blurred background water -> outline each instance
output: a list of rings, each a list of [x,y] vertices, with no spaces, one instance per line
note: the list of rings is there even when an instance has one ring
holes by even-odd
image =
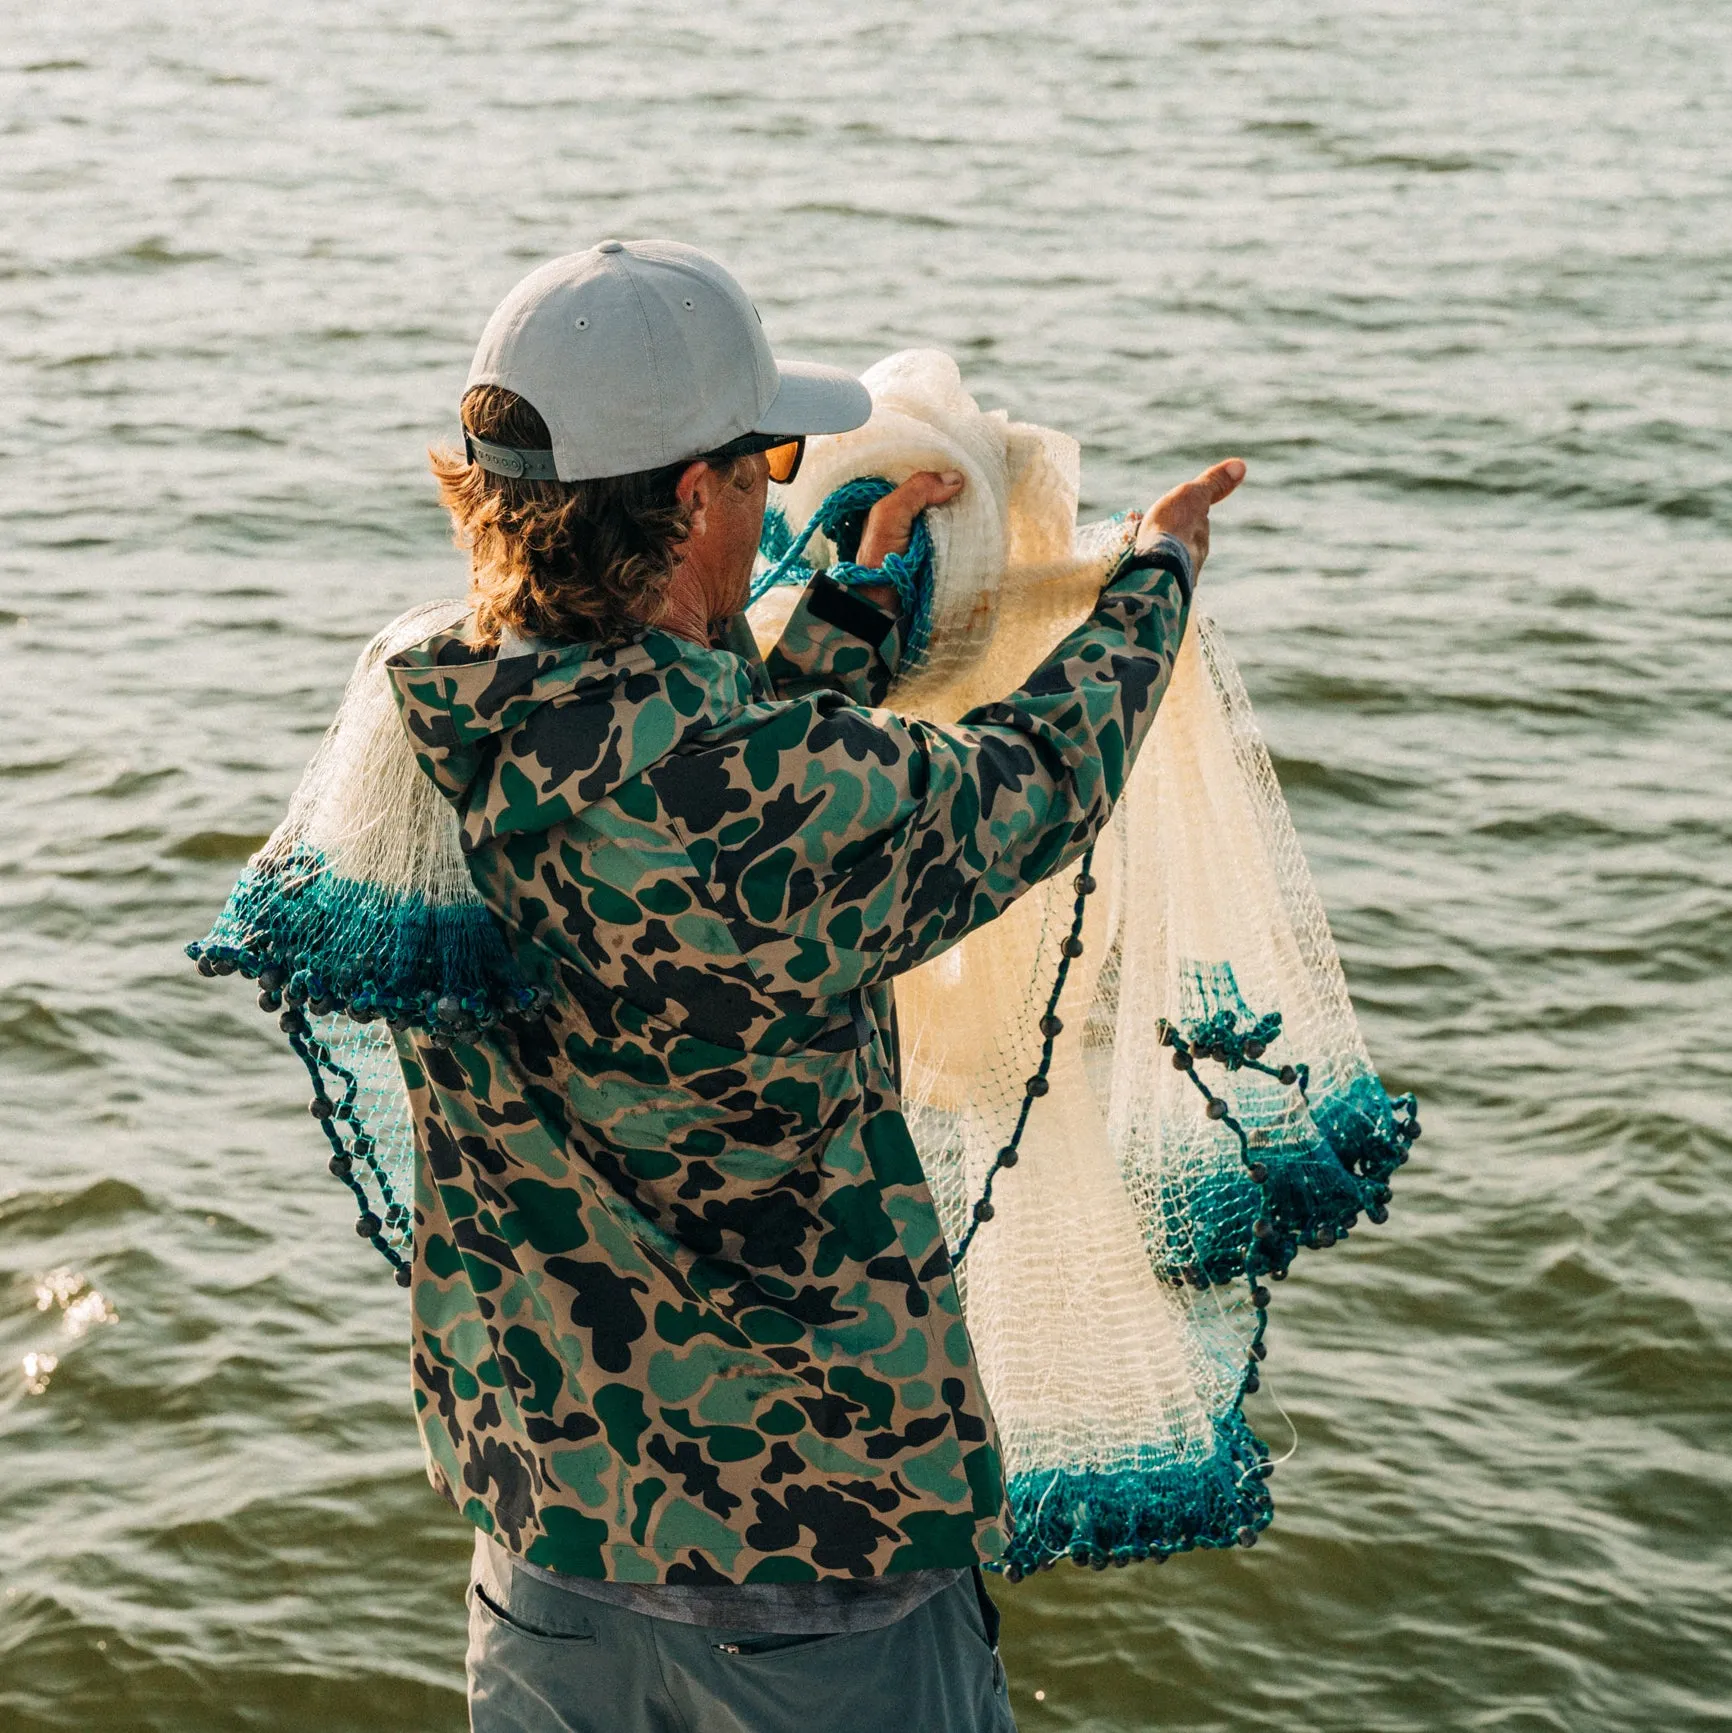
[[[1732,1726],[1730,1097],[1732,691],[1732,56],[1719,0],[1335,0],[927,9],[907,1],[424,8],[398,1],[15,3],[0,48],[0,1729],[460,1729],[465,1530],[424,1485],[407,1392],[404,1306],[326,1172],[292,1061],[240,985],[201,982],[180,955],[278,814],[364,636],[411,601],[461,586],[421,453],[447,433],[485,314],[529,265],[608,234],[681,236],[720,253],[752,289],[781,351],[856,365],[915,342],[951,349],[983,400],[1081,436],[1090,509],[1137,503],[1228,451],[1251,459],[1251,485],[1220,515],[1207,587],[1257,701],[1386,1080],[1423,1096],[1427,1131],[1388,1228],[1306,1268],[1280,1295],[1268,1379],[1301,1440],[1277,1478],[1278,1525],[1255,1551],[999,1588],[1020,1724],[1040,1728],[1666,1730]],[[1288,1425],[1263,1397],[1256,1418],[1279,1451]]]

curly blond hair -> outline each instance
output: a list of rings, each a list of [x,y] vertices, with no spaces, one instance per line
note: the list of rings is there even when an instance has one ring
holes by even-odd
[[[471,463],[461,449],[432,447],[427,455],[443,504],[451,516],[456,544],[469,553],[477,644],[496,645],[503,629],[554,642],[587,641],[613,643],[630,640],[661,616],[665,590],[688,530],[688,514],[674,491],[685,464],[606,479],[575,482],[523,480],[496,476]],[[520,449],[547,449],[552,442],[542,417],[526,400],[501,386],[473,387],[462,400],[462,424],[477,438]]]

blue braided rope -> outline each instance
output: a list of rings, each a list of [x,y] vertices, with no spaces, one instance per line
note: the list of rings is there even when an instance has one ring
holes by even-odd
[[[760,547],[764,557],[776,562],[752,581],[748,603],[754,603],[778,585],[806,583],[814,570],[803,557],[807,545],[821,531],[835,544],[846,521],[865,512],[891,492],[895,485],[883,477],[860,477],[843,483],[824,498],[800,533],[790,539],[786,517],[778,510],[767,511]],[[826,573],[836,584],[853,588],[889,584],[895,589],[903,621],[903,655],[910,664],[923,657],[930,638],[933,591],[933,549],[923,513],[913,521],[908,550],[887,555],[880,567],[870,568],[840,558]]]

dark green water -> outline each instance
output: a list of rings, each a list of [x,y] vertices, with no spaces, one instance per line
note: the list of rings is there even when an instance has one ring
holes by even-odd
[[[608,233],[680,235],[721,253],[753,289],[781,349],[857,365],[914,342],[950,348],[983,398],[1082,437],[1091,507],[1136,503],[1228,450],[1252,460],[1251,484],[1221,515],[1207,587],[1256,699],[1387,1081],[1421,1092],[1428,1131],[1387,1228],[1311,1265],[1280,1293],[1268,1377],[1301,1442],[1276,1479],[1278,1525],[1256,1550],[1095,1577],[1066,1569],[1000,1594],[1022,1727],[1645,1733],[1731,1725],[1732,1074],[1732,592],[1732,54],[1716,0],[1493,6],[1483,0],[931,9],[879,0],[841,9],[629,4],[441,12],[393,1],[60,7],[24,0],[0,51],[0,1483],[0,1729],[460,1729],[464,1530],[425,1487],[409,1408],[401,1296],[350,1227],[280,1039],[238,986],[201,982],[179,957],[278,813],[364,635],[413,600],[460,584],[418,453],[445,432],[485,313],[527,264]]]

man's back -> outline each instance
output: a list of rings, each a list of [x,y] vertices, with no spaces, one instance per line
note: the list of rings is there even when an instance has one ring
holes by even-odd
[[[999,1462],[941,1230],[896,1097],[891,977],[945,948],[1085,847],[1108,812],[1184,627],[1185,578],[1141,572],[1017,694],[958,729],[936,729],[866,707],[894,674],[895,622],[819,580],[768,661],[651,632],[620,650],[581,647],[499,656],[447,635],[392,661],[393,680],[421,762],[459,809],[474,879],[530,967],[549,975],[554,1011],[449,1049],[401,1037],[428,1178],[416,1203],[415,1382],[435,1485],[518,1556],[573,1576],[640,1582],[792,1581],[971,1565],[1003,1551]]]

